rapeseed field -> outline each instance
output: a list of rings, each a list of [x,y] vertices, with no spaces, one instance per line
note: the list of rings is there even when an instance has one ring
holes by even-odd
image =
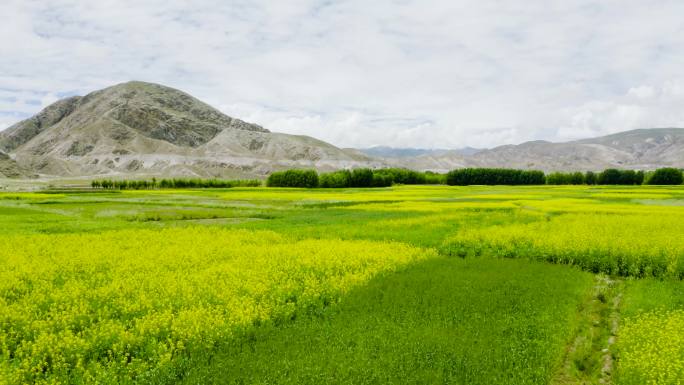
[[[519,187],[396,186],[370,189],[324,189],[250,188],[142,191],[0,193],[0,384],[137,383],[396,383],[529,384],[551,383],[682,384],[682,349],[684,299],[684,188],[678,187],[529,186]],[[611,290],[602,290],[602,282],[614,282]]]

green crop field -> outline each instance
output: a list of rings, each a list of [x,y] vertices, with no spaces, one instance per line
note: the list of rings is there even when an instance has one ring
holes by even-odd
[[[684,384],[684,187],[632,186],[544,186],[504,187],[395,186],[386,188],[338,189],[241,188],[132,191],[45,191],[33,193],[0,193],[0,384],[558,384]]]

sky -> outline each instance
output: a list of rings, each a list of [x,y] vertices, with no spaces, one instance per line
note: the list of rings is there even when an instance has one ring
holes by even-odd
[[[341,147],[389,146],[431,148],[490,147],[533,140],[563,141],[612,133],[637,128],[684,127],[684,1],[580,0],[461,1],[457,0],[394,1],[266,0],[239,1],[225,0],[1,0],[0,9],[0,130],[32,115],[63,96],[79,95],[129,80],[155,82],[183,90],[231,116],[262,125],[272,131],[313,136]]]

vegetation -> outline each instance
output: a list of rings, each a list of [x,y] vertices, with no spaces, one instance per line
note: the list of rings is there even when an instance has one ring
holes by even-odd
[[[446,174],[416,171],[398,168],[391,168],[374,170],[363,168],[362,169],[342,170],[319,174],[313,170],[299,170],[295,169],[272,173],[266,182],[269,187],[346,188],[386,187],[396,185],[446,184],[455,185],[535,185],[539,184],[560,185],[602,184],[609,185],[627,185],[642,184],[645,174],[640,171],[610,169],[598,174],[591,172],[583,174],[579,172],[566,173],[558,172],[551,173],[546,176],[541,172],[509,169],[459,169]],[[264,183],[259,180],[232,180],[189,178],[152,179],[150,180],[117,180],[109,179],[91,181],[91,188],[110,190],[141,190],[162,189],[260,187]],[[679,169],[666,168],[657,170],[648,177],[648,184],[667,185],[682,184],[682,173]]]
[[[611,169],[606,169],[598,175],[597,184],[606,185],[641,185],[644,180],[644,171],[625,170]]]
[[[211,179],[187,178],[159,179],[153,178],[150,180],[113,180],[109,179],[101,180],[92,180],[91,187],[97,189],[132,190],[165,189],[196,188],[221,188],[244,187],[257,187],[262,185],[261,180],[233,180]]]
[[[655,171],[648,179],[648,184],[653,185],[681,185],[684,181],[684,177],[682,171],[678,169],[674,168],[660,168]]]
[[[658,384],[679,384],[684,376],[684,321],[684,286],[681,282],[675,281],[646,279],[627,282],[621,308],[622,316],[616,355],[618,364],[615,377],[617,385]]]
[[[623,214],[619,216],[609,212],[590,215],[569,213],[550,217],[526,214],[518,214],[524,217],[518,223],[489,227],[485,230],[477,229],[464,230],[446,242],[445,250],[448,254],[460,256],[490,254],[506,257],[518,257],[538,259],[556,263],[577,265],[592,272],[624,276],[645,277],[649,276],[662,277],[667,276],[684,280],[684,238],[673,238],[670,229],[681,223],[682,214],[670,215],[664,212],[651,216]]]
[[[351,171],[347,170],[341,170],[333,172],[320,174],[319,179],[319,187],[326,188],[343,188],[351,186]]]
[[[270,187],[292,187],[311,188],[318,187],[319,180],[317,172],[314,170],[302,170],[293,169],[284,171],[271,173],[268,178],[266,184]]]
[[[389,177],[393,184],[415,185],[426,184],[439,184],[439,179],[430,177],[440,174],[436,174],[427,172],[420,172],[412,170],[396,168],[388,168],[384,169],[376,170],[375,173]]]
[[[274,233],[237,231],[201,227],[163,230],[122,230],[98,234],[36,235],[17,235],[0,238],[0,292],[2,296],[0,341],[3,348],[2,372],[10,383],[69,382],[73,379],[106,381],[115,383],[168,369],[174,357],[202,354],[260,324],[278,324],[296,317],[298,312],[315,313],[338,300],[341,294],[365,282],[375,275],[430,256],[430,252],[406,245],[365,241],[345,242],[330,240],[292,241]]]
[[[595,173],[591,171],[587,171],[584,176],[584,183],[587,185],[596,185],[598,181],[598,177]]]
[[[394,168],[372,170],[368,169],[343,170],[327,173],[319,174],[319,187],[326,188],[365,187],[387,187],[396,184],[412,185],[425,184],[444,184],[444,175],[430,172],[420,172],[406,169]]]
[[[580,172],[565,173],[559,172],[555,172],[550,174],[546,176],[546,183],[550,185],[573,185],[592,184],[596,183],[588,183],[595,180],[592,173],[589,178],[585,178],[585,175]]]
[[[465,168],[451,171],[447,174],[446,181],[447,185],[458,185],[462,186],[471,185],[538,185],[545,184],[545,174],[541,171],[533,171],[510,169],[472,168]]]
[[[182,384],[222,384],[229,378],[248,383],[309,384],[400,384],[404,383],[443,384],[545,384],[553,377],[555,367],[562,358],[562,348],[574,326],[575,307],[592,281],[590,276],[556,266],[548,266],[520,261],[482,261],[440,258],[427,261],[390,276],[384,275],[349,293],[338,307],[322,318],[309,316],[296,323],[255,335],[253,339],[239,341],[215,357],[209,365],[204,362],[192,364]],[[547,288],[543,296],[536,292],[540,287]]]
[[[350,187],[372,187],[374,174],[372,170],[367,168],[361,168],[359,169],[355,169],[351,171],[350,183]]]
[[[684,309],[684,186],[482,186],[396,185],[390,188],[332,189],[262,188],[68,191],[33,193],[0,193],[0,384],[114,383],[428,383],[517,384],[563,383],[676,384],[682,377],[681,313]]]
[[[657,310],[626,319],[621,334],[621,376],[626,379],[620,383],[627,384],[643,384],[647,383],[670,384],[679,384],[684,376],[684,325],[684,309],[677,310]]]

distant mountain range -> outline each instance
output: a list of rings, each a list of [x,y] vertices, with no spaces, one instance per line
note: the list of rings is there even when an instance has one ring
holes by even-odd
[[[359,167],[403,167],[421,170],[445,171],[462,167],[507,167],[546,170],[599,170],[610,167],[648,169],[664,166],[684,167],[684,128],[634,130],[602,137],[562,143],[537,141],[486,149],[465,148],[456,150],[400,149],[385,147],[362,149],[342,149],[311,137],[274,133],[260,126],[230,117],[185,93],[165,86],[141,82],[128,82],[88,94],[61,99],[39,113],[0,132],[0,177],[57,176],[63,177],[132,175],[137,176],[180,176],[237,178],[263,176],[274,170],[289,168],[315,168],[322,171]]]
[[[595,138],[559,143],[543,141],[533,141],[515,145],[506,145],[484,150],[480,150],[470,155],[456,152],[450,152],[442,154],[426,154],[407,159],[396,158],[394,163],[407,167],[440,171],[463,167],[499,167],[542,170],[547,171],[602,170],[607,168],[650,169],[667,166],[684,167],[684,128],[658,128],[656,129],[638,129]]]

